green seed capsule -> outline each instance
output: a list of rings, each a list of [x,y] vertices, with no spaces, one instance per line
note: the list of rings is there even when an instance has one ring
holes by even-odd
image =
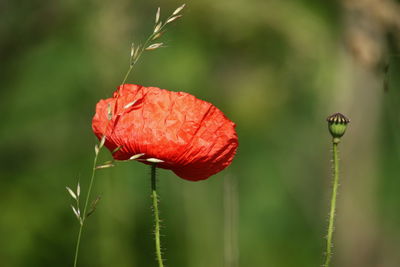
[[[347,125],[350,121],[349,119],[342,114],[340,113],[335,113],[327,118],[328,124],[328,128],[333,138],[339,138],[343,136],[346,130],[347,126]]]

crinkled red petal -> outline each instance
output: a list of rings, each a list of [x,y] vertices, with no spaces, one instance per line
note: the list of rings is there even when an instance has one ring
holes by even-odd
[[[172,170],[180,177],[187,180],[195,181],[205,179],[227,167],[232,161],[238,146],[238,139],[235,130],[235,124],[231,121],[217,108],[210,103],[198,99],[188,93],[168,91],[154,87],[144,87],[139,85],[125,84],[114,93],[113,97],[98,102],[95,115],[92,122],[92,128],[97,137],[106,136],[105,146],[111,151],[121,147],[113,156],[116,160],[126,160],[136,154],[145,153],[140,159],[155,158],[165,161],[157,164],[158,167]],[[108,121],[108,114],[111,109],[113,118]]]

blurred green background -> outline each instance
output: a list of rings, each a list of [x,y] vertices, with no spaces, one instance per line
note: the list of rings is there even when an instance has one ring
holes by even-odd
[[[164,170],[159,171],[159,192],[161,196],[162,238],[167,267],[232,267],[245,266],[297,267],[321,266],[323,258],[331,182],[331,146],[325,118],[333,112],[342,112],[352,120],[340,146],[341,182],[335,236],[334,265],[344,267],[400,267],[400,126],[399,55],[400,9],[397,1],[349,0],[338,1],[296,0],[194,0],[187,2],[184,17],[169,28],[163,39],[167,47],[144,54],[129,82],[191,93],[218,106],[237,126],[240,145],[236,158],[229,168],[205,181],[196,183],[185,181]],[[0,118],[0,266],[72,266],[78,224],[70,208],[71,200],[64,186],[75,187],[79,178],[86,193],[96,141],[91,129],[91,120],[97,100],[110,96],[121,81],[128,67],[131,42],[141,43],[152,30],[156,8],[160,6],[163,19],[182,3],[173,0],[157,1],[94,1],[6,0],[0,2]],[[103,195],[97,210],[88,220],[82,241],[79,266],[156,266],[153,246],[149,167],[139,163],[120,163],[116,168],[98,171],[94,193]],[[103,150],[101,160],[111,159],[108,151]]]

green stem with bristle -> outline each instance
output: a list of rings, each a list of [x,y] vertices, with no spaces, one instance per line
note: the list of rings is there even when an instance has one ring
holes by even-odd
[[[152,195],[151,193],[153,207],[155,227],[154,232],[155,241],[156,255],[157,260],[158,264],[159,267],[164,267],[163,262],[161,249],[160,234],[160,221],[159,216],[158,201],[158,197],[156,189],[156,163],[155,163],[151,165],[151,185]]]
[[[329,267],[330,265],[332,254],[333,240],[332,242],[333,235],[335,218],[336,206],[336,202],[339,183],[339,173],[338,150],[338,144],[340,140],[339,138],[334,138],[333,141],[333,180],[334,178],[332,191],[331,204],[329,218],[328,232],[327,236],[326,251],[326,258],[325,262],[323,266],[325,267]]]

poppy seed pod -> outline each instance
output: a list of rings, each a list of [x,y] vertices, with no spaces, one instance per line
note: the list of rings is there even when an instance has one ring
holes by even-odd
[[[350,121],[347,117],[340,113],[334,113],[334,114],[330,116],[327,118],[328,124],[328,128],[333,138],[339,138],[343,136],[346,130],[347,126],[347,125]]]
[[[99,139],[105,136],[105,145],[113,154],[114,159],[121,160],[128,160],[134,158],[147,164],[157,163],[157,167],[171,170],[181,178],[193,181],[204,180],[227,167],[232,161],[238,146],[238,139],[235,130],[235,124],[231,121],[217,108],[210,103],[198,99],[187,93],[169,91],[155,87],[147,87],[130,84],[124,84],[117,89],[112,98],[101,100],[97,103],[96,110],[92,123],[92,127],[95,134]]]

